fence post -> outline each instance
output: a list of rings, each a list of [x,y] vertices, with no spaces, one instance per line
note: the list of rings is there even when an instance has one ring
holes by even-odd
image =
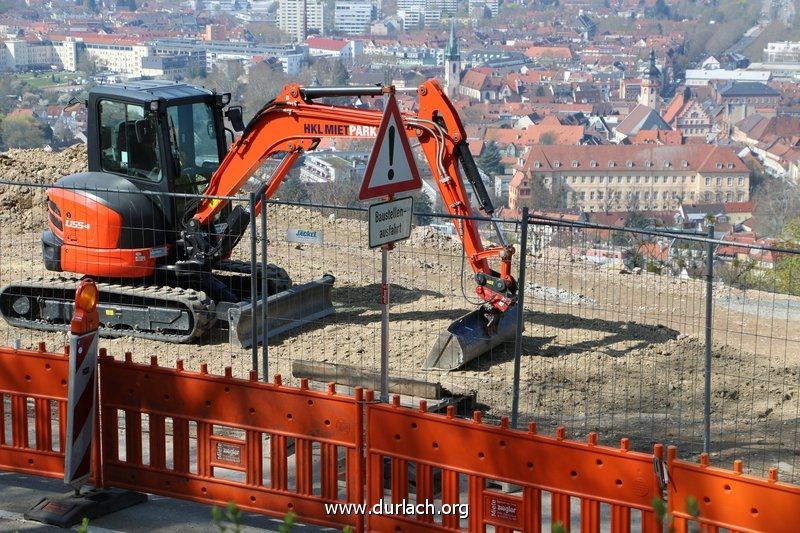
[[[261,254],[262,284],[262,296],[263,300],[261,322],[262,320],[262,377],[264,382],[269,382],[268,359],[268,312],[267,308],[268,296],[268,281],[267,240],[267,202],[266,191],[264,191],[261,196]]]
[[[519,274],[517,281],[518,286],[517,317],[514,351],[514,368],[512,402],[511,427],[516,428],[518,421],[519,399],[519,389],[521,358],[521,350],[522,336],[524,328],[524,305],[527,245],[528,238],[529,212],[528,207],[522,207],[522,214],[521,243]]]
[[[705,349],[704,378],[703,447],[704,453],[710,453],[711,429],[711,381],[712,347],[713,277],[713,265],[714,243],[709,240],[707,247],[706,269],[705,328]],[[707,234],[710,239],[714,239],[715,231],[715,226],[712,224],[707,227]]]
[[[255,192],[251,192],[249,201],[250,219],[250,250],[251,256],[250,260],[251,274],[251,323],[252,359],[251,370],[258,374],[257,318],[255,317],[257,307],[258,295],[257,278],[256,235],[256,196]]]

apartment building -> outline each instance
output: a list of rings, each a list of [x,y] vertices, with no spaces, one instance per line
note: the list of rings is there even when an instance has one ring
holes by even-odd
[[[301,42],[311,33],[326,35],[325,16],[325,2],[321,0],[280,0],[278,12],[278,27],[290,36],[296,42]]]
[[[347,35],[364,35],[368,33],[372,18],[372,4],[371,0],[335,0],[334,13],[334,20],[335,28],[340,32]]]
[[[152,55],[150,46],[135,39],[99,35],[79,38],[67,37],[54,37],[48,40],[10,40],[2,42],[2,53],[0,53],[0,70],[20,71],[55,68],[75,72],[80,57],[84,54],[96,61],[100,67],[116,72],[134,76],[142,76],[142,58]]]
[[[532,147],[521,162],[509,186],[509,208],[516,209],[530,199],[536,186],[540,185],[552,192],[561,207],[578,207],[587,212],[649,210],[675,210],[684,202],[728,202],[749,200],[749,169],[733,151],[727,148],[705,145],[650,145],[550,146],[538,145]]]
[[[77,41],[70,39],[61,41],[10,39],[12,40],[0,41],[0,71],[19,71],[55,68],[70,71],[76,71],[79,50]]]
[[[248,61],[255,56],[270,57],[275,57],[281,62],[284,72],[293,76],[297,76],[306,63],[308,55],[308,47],[304,45],[271,45],[242,42],[216,41],[206,41],[190,39],[163,39],[150,42],[153,51],[158,55],[168,55],[190,51],[200,57],[204,58],[206,70],[210,71],[215,63],[228,60]]]

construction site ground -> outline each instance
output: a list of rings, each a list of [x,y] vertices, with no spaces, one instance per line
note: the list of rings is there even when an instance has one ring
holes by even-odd
[[[636,275],[586,262],[574,249],[550,247],[528,257],[521,381],[520,420],[539,422],[542,433],[564,423],[570,437],[583,438],[590,431],[598,431],[600,443],[616,445],[620,436],[631,436],[632,448],[650,450],[654,441],[679,444],[681,457],[692,457],[701,451],[703,386],[705,281],[644,273]],[[714,289],[712,407],[712,462],[728,467],[734,458],[745,459],[745,469],[762,474],[768,466],[778,466],[782,479],[796,476],[799,401],[800,341],[800,301],[796,298],[753,291],[744,292],[717,284]],[[269,346],[269,374],[279,373],[290,382],[292,360],[323,361],[377,372],[380,359],[380,253],[367,247],[367,222],[334,213],[293,206],[269,205],[268,260],[285,268],[295,281],[309,281],[328,271],[338,278],[332,295],[338,313],[317,323],[281,337]],[[513,368],[513,345],[507,345],[453,372],[424,369],[425,358],[439,333],[455,318],[474,309],[467,299],[476,300],[459,241],[420,226],[390,254],[390,279],[392,284],[390,374],[441,383],[450,392],[475,391],[478,405],[490,419],[510,414]],[[24,278],[51,275],[43,267],[39,238],[45,223],[45,190],[0,186],[0,280],[3,284]],[[118,358],[127,350],[141,363],[156,355],[161,365],[171,366],[180,358],[190,370],[205,362],[213,373],[231,365],[236,375],[245,376],[251,365],[251,351],[230,346],[225,331],[205,337],[200,345],[172,345],[132,338],[104,339],[101,345]],[[84,168],[85,148],[75,147],[64,152],[14,151],[0,157],[0,179],[44,183]],[[64,334],[16,330],[0,321],[0,342],[10,344],[18,338],[25,347],[44,339],[53,348],[64,344]],[[286,228],[323,229],[325,245],[297,245],[286,242]],[[247,236],[237,249],[237,259],[249,259]],[[574,247],[592,242],[586,237],[576,237]]]

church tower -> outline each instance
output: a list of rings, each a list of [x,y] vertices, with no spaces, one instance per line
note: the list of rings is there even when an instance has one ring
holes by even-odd
[[[641,90],[638,102],[642,105],[648,106],[657,111],[659,106],[659,95],[661,72],[656,66],[655,61],[655,52],[651,49],[649,56],[649,65],[641,84]]]
[[[461,69],[461,59],[455,34],[454,22],[451,22],[450,34],[444,56],[445,75],[444,77],[446,94],[451,98],[457,96],[459,92]]]

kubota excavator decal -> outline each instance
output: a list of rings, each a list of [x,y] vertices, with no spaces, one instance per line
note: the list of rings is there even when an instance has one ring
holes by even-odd
[[[90,224],[86,222],[72,219],[67,219],[65,223],[66,227],[74,229],[85,230],[90,230],[91,228]]]

